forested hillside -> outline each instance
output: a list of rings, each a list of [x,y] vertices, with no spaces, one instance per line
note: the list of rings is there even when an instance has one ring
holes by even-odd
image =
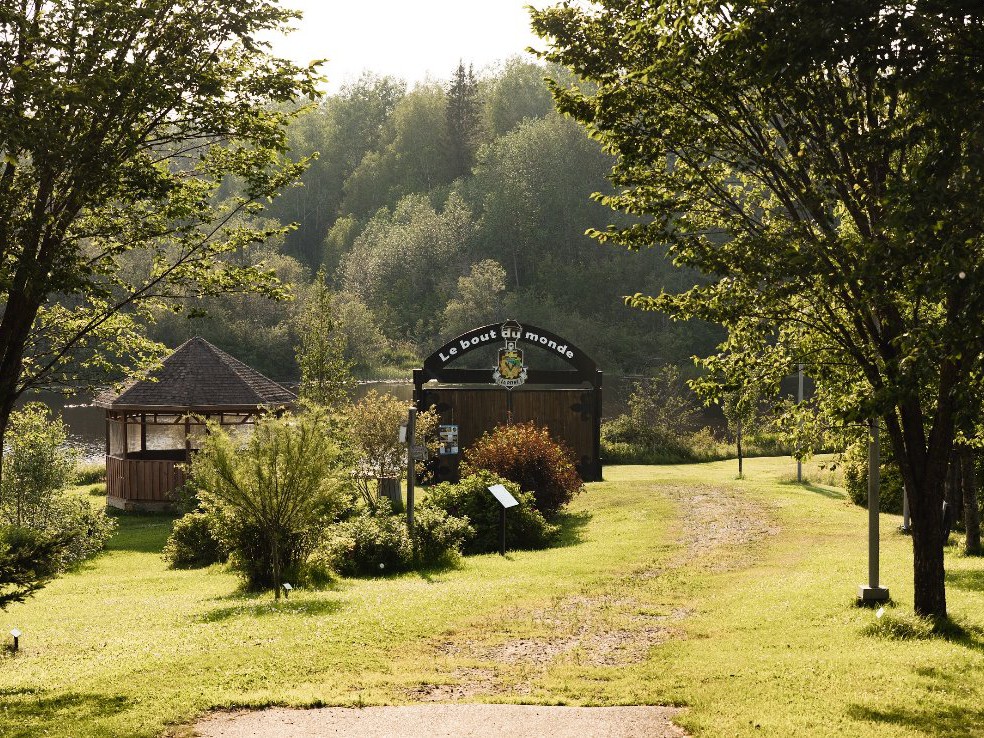
[[[297,377],[294,353],[303,303],[319,270],[333,293],[334,317],[352,361],[363,376],[403,375],[445,338],[480,324],[509,316],[534,323],[574,340],[609,372],[642,372],[657,364],[678,362],[709,350],[718,336],[708,325],[670,323],[662,316],[624,308],[622,295],[677,290],[693,285],[694,273],[672,267],[659,248],[633,254],[599,244],[583,235],[588,227],[602,228],[612,222],[613,212],[591,200],[592,193],[611,189],[606,177],[613,160],[576,123],[555,113],[544,77],[572,83],[565,71],[514,59],[493,72],[477,75],[462,64],[447,80],[408,88],[401,80],[367,75],[325,98],[292,124],[289,134],[293,157],[312,159],[302,181],[270,204],[263,216],[281,224],[297,224],[283,239],[257,246],[239,258],[261,259],[290,286],[296,300],[278,303],[256,296],[215,298],[193,311],[160,316],[152,336],[171,345],[198,333],[276,378]]]

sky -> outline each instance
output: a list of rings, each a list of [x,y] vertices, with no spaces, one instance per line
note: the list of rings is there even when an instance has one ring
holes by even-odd
[[[476,72],[494,63],[516,55],[524,55],[527,46],[542,48],[543,44],[530,30],[527,5],[540,8],[555,4],[556,0],[355,0],[282,0],[283,6],[302,11],[305,17],[295,23],[296,29],[290,36],[271,38],[274,54],[305,64],[315,59],[328,59],[320,69],[327,78],[326,92],[335,92],[345,83],[357,79],[363,69],[402,78],[412,85],[427,80],[447,80],[461,60],[474,65]]]

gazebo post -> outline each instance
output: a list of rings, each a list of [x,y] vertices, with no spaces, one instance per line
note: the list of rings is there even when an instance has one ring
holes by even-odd
[[[141,414],[141,452],[146,452],[147,448],[147,431],[146,414]]]
[[[191,440],[190,436],[191,430],[191,424],[190,415],[185,415],[185,463],[190,462],[191,458]]]
[[[128,427],[127,419],[128,417],[126,411],[122,415],[122,456],[123,460],[127,460],[128,450]]]

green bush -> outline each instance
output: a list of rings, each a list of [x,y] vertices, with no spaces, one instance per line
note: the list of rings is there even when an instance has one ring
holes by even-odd
[[[574,452],[551,437],[549,429],[532,422],[500,425],[486,433],[464,452],[461,470],[464,477],[483,469],[515,483],[522,489],[533,493],[536,507],[544,516],[553,517],[577,495],[584,488],[576,469]]]
[[[11,415],[7,446],[3,453],[3,475],[0,484],[0,523],[32,529],[50,538],[63,541],[55,560],[59,571],[64,571],[102,550],[117,525],[103,510],[96,510],[84,499],[65,494],[63,490],[76,472],[75,453],[67,447],[67,430],[63,421],[41,403],[29,403]]]
[[[22,602],[41,588],[58,573],[60,556],[67,539],[62,536],[54,536],[21,526],[0,525],[0,612],[11,604]]]
[[[868,508],[868,448],[866,442],[862,441],[849,446],[844,459],[844,484],[850,499],[857,505]],[[886,448],[883,444],[880,469],[879,508],[882,513],[902,514],[904,493],[901,473],[890,454],[886,455]]]
[[[49,531],[64,537],[68,541],[59,556],[59,567],[61,571],[70,569],[104,549],[106,543],[116,530],[117,522],[106,514],[105,509],[95,509],[84,499],[64,497],[59,499],[53,508]]]
[[[374,514],[366,512],[337,525],[330,535],[334,540],[328,546],[335,551],[338,572],[349,576],[358,575],[379,575],[407,571],[413,568],[413,553],[411,540],[407,530],[404,515]],[[346,549],[348,554],[343,558],[338,554]]]
[[[413,541],[416,547],[418,564],[425,567],[431,567],[451,563],[459,554],[466,541],[474,536],[475,532],[467,518],[454,517],[442,509],[431,504],[422,504],[415,509]]]
[[[199,568],[226,561],[228,557],[228,552],[213,533],[211,518],[202,512],[191,512],[176,520],[162,554],[172,569],[182,569]]]
[[[297,581],[305,563],[325,528],[352,504],[351,476],[345,451],[337,440],[337,428],[330,419],[313,409],[297,416],[265,416],[257,422],[246,441],[239,441],[213,423],[191,465],[190,484],[212,524],[212,533],[230,553],[230,565],[245,576],[250,589],[273,589],[276,598],[280,597],[282,583]]]
[[[732,455],[731,450],[716,440],[707,428],[694,432],[679,433],[654,427],[641,428],[630,415],[620,415],[602,424],[601,437],[601,453],[606,464],[666,464],[689,463],[724,459]]]
[[[506,542],[509,549],[538,549],[547,547],[558,533],[559,527],[549,524],[536,506],[533,493],[521,491],[518,485],[487,471],[480,471],[462,479],[459,483],[442,483],[429,488],[427,492],[426,504],[442,510],[455,518],[468,518],[475,535],[464,543],[464,552],[469,554],[492,552],[499,550],[500,505],[488,490],[488,486],[503,483],[520,504],[507,511]]]

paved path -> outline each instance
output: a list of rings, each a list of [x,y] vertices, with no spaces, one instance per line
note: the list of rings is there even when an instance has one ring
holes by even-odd
[[[494,738],[501,736],[516,738],[684,738],[687,734],[669,721],[680,710],[672,708],[644,706],[588,708],[491,704],[441,704],[392,707],[348,708],[323,708],[306,710],[278,709],[215,713],[196,725],[197,734],[206,738],[310,738],[325,736],[347,736],[353,738]]]

